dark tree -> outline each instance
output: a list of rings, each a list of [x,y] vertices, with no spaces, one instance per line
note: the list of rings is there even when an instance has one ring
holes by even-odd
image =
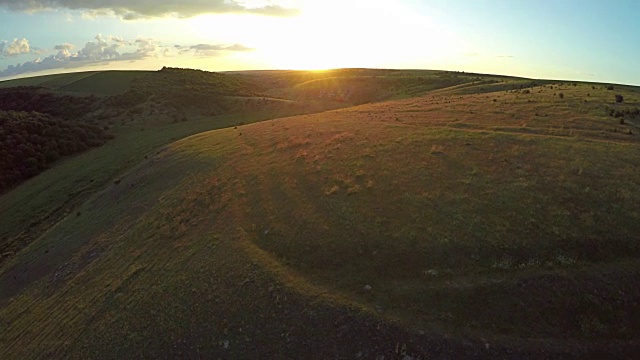
[[[108,139],[114,138],[99,127],[82,123],[65,120],[41,113],[33,112],[0,111],[0,193],[45,170],[54,162],[62,157],[74,154],[92,147],[102,146]]]
[[[0,89],[0,110],[24,112],[35,112],[47,114],[60,118],[68,120],[74,120],[82,118],[84,115],[96,109],[99,101],[95,95],[87,96],[80,96],[62,95],[51,92],[45,88],[35,87],[16,87],[12,88]]]

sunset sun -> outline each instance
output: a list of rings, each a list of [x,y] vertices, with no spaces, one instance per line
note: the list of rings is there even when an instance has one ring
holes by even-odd
[[[409,60],[417,55],[435,58],[443,58],[453,54],[458,46],[464,46],[458,41],[453,41],[445,29],[440,28],[428,18],[420,15],[399,4],[380,1],[368,1],[366,2],[340,2],[340,11],[335,11],[333,6],[318,6],[310,5],[302,11],[300,17],[285,25],[278,34],[273,34],[265,48],[269,49],[267,56],[277,67],[300,69],[322,69],[346,67],[386,67],[399,57]]]
[[[457,56],[468,51],[468,45],[442,24],[438,23],[428,16],[419,14],[404,5],[379,1],[336,2],[332,4],[311,2],[302,7],[298,17],[287,19],[275,19],[256,16],[239,26],[239,17],[234,15],[218,16],[214,22],[211,16],[203,16],[190,20],[194,33],[208,39],[214,38],[233,25],[237,28],[231,41],[250,45],[256,51],[249,54],[241,54],[243,58],[259,58],[267,67],[278,68],[315,70],[348,67],[388,67],[401,58],[407,65],[416,64],[418,59],[437,61]]]

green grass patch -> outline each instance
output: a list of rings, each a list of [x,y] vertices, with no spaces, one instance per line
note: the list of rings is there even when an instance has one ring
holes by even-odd
[[[133,81],[140,78],[153,73],[150,71],[102,71],[79,79],[59,87],[55,88],[60,91],[87,94],[92,94],[105,96],[112,95],[116,95],[124,93],[129,89]]]

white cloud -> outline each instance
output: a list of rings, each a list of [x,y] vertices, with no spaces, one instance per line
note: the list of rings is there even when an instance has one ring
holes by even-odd
[[[31,54],[38,55],[40,55],[45,54],[49,52],[49,50],[36,47],[31,47]]]
[[[65,43],[61,44],[54,46],[54,49],[59,51],[64,50],[72,51],[75,47],[74,45],[68,43]]]
[[[32,61],[9,66],[4,70],[0,72],[0,77],[4,77],[13,76],[25,73],[45,70],[69,68],[74,68],[104,63],[123,61],[135,61],[144,59],[155,56],[161,48],[157,41],[147,38],[142,38],[130,41],[118,37],[97,35],[94,41],[87,42],[83,48],[76,52],[72,52],[74,46],[66,43],[54,46],[54,49],[58,50],[57,54],[42,58],[38,58]],[[120,51],[124,47],[131,47],[131,51],[125,52]]]
[[[194,52],[196,56],[205,57],[211,57],[220,55],[226,52],[238,52],[251,51],[255,49],[246,47],[240,44],[227,45],[215,44],[198,44],[191,46],[176,46],[179,50],[181,54],[183,54],[190,51]]]
[[[24,73],[41,71],[46,70],[76,68],[125,61],[133,62],[158,57],[172,57],[176,55],[186,55],[202,57],[212,57],[231,52],[237,52],[252,51],[252,49],[240,44],[233,44],[229,45],[221,44],[176,45],[172,47],[163,46],[155,39],[142,37],[135,39],[129,39],[108,35],[97,35],[93,40],[88,42],[80,49],[76,51],[74,45],[67,43],[57,44],[53,48],[58,53],[45,57],[39,57],[32,61],[9,66],[4,70],[0,71],[0,77],[16,76]],[[7,47],[0,41],[0,49]],[[30,53],[34,53],[33,48]]]
[[[14,56],[31,53],[31,48],[28,40],[24,38],[19,39],[15,39],[11,42],[3,42],[2,55],[7,56]]]
[[[298,15],[298,10],[275,5],[270,1],[261,1],[262,6],[250,7],[237,0],[186,0],[180,1],[158,0],[152,1],[114,0],[0,0],[0,6],[12,10],[30,12],[54,9],[83,10],[83,16],[90,18],[114,14],[126,20],[133,20],[142,18],[171,16],[180,17],[191,17],[202,14],[221,13],[233,13],[240,14],[245,13],[281,17]]]

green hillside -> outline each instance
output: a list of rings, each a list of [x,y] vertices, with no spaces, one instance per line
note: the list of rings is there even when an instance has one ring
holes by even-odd
[[[251,71],[238,73],[265,87],[266,94],[292,99],[322,99],[334,101],[346,105],[356,105],[393,99],[398,99],[418,96],[437,89],[447,88],[463,84],[490,84],[499,82],[532,81],[515,78],[476,74],[451,72],[418,70],[338,69],[323,71]]]
[[[280,358],[559,358],[630,357],[640,349],[640,290],[637,286],[640,273],[640,191],[639,124],[640,90],[629,87],[608,90],[605,86],[451,74],[452,81],[433,86],[403,76],[397,97],[409,96],[411,87],[426,95],[230,127],[269,117],[214,117],[142,130],[123,127],[110,144],[70,160],[0,198],[0,210],[13,215],[0,228],[16,242],[33,211],[61,203],[49,186],[63,197],[73,189],[85,192],[64,205],[68,217],[35,223],[39,236],[5,262],[0,274],[0,358],[74,357],[81,358],[163,357]],[[281,73],[242,74],[226,79],[219,96],[259,97]],[[352,80],[297,80],[289,73],[290,84],[283,88],[313,97],[314,91],[354,86]],[[226,128],[194,135],[161,148],[162,144],[212,127]],[[22,200],[33,197],[50,204],[25,206]],[[212,78],[202,73],[201,88]],[[616,93],[624,96],[624,102],[614,102]],[[41,190],[53,197],[33,196]],[[374,78],[362,80],[368,89]]]
[[[125,93],[130,87],[135,80],[153,73],[149,71],[105,71],[92,74],[54,89],[66,92],[102,95],[115,95]],[[46,87],[48,84],[44,84]]]
[[[154,72],[146,71],[92,71],[90,72],[83,72],[48,75],[4,81],[0,82],[0,88],[8,88],[22,86],[34,86],[43,87],[52,90],[62,92],[84,94],[92,94],[102,96],[114,95],[123,93],[127,91],[134,80]]]
[[[23,86],[42,86],[54,89],[67,85],[85,77],[90,76],[98,72],[78,72],[76,73],[67,73],[50,75],[30,77],[3,81],[0,82],[0,88],[5,88]]]

